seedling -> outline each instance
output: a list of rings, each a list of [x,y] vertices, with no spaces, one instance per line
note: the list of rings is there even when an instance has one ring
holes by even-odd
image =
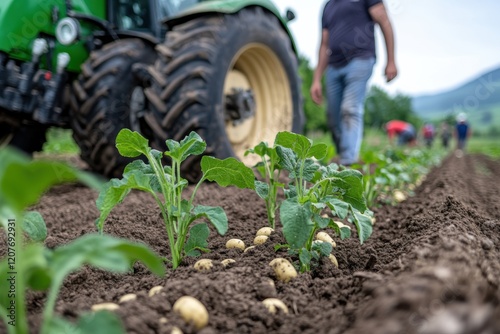
[[[283,169],[279,162],[280,160],[275,147],[269,147],[266,142],[261,142],[252,149],[246,150],[245,155],[254,154],[260,156],[262,161],[258,163],[255,167],[265,181],[255,180],[255,189],[259,197],[264,199],[266,207],[269,226],[274,229],[276,224],[276,211],[279,206],[277,199],[279,189],[283,189],[285,185],[279,181]]]
[[[323,256],[328,257],[332,250],[332,245],[327,243],[313,243],[315,233],[321,229],[331,228],[343,239],[350,236],[350,228],[322,215],[329,210],[332,216],[350,219],[356,227],[361,244],[370,236],[372,231],[371,218],[363,213],[367,210],[363,193],[362,174],[357,171],[348,169],[342,170],[335,164],[324,167],[316,161],[323,159],[327,152],[327,146],[323,144],[313,145],[312,141],[304,136],[288,132],[280,132],[276,137],[273,149],[262,143],[248,152],[260,155],[263,159],[257,168],[266,179],[267,183],[256,184],[259,196],[265,199],[268,213],[273,214],[275,209],[279,207],[283,233],[288,244],[286,245],[291,251],[299,256],[301,271],[308,271],[312,260],[317,260]],[[285,200],[278,204],[275,190],[282,186],[277,180],[282,171],[286,171],[290,180],[288,187],[284,186]]]
[[[86,235],[52,251],[42,245],[47,233],[45,222],[40,214],[32,212],[24,213],[26,207],[35,204],[46,190],[53,185],[70,181],[79,181],[98,188],[99,183],[92,177],[62,163],[43,161],[29,162],[27,158],[14,151],[8,149],[0,151],[0,218],[1,225],[5,228],[7,236],[7,257],[0,262],[0,282],[9,282],[0,286],[0,317],[6,326],[9,333],[28,333],[25,296],[28,288],[36,290],[48,290],[47,299],[44,308],[41,329],[41,334],[64,333],[86,333],[93,332],[97,329],[109,333],[124,333],[122,326],[117,317],[107,312],[83,315],[75,325],[54,315],[54,308],[58,293],[66,276],[85,265],[89,265],[115,272],[127,272],[136,260],[140,260],[155,273],[161,276],[165,270],[162,260],[144,245],[118,239],[108,236]]]
[[[198,134],[192,132],[181,141],[166,140],[168,151],[162,153],[149,147],[147,140],[138,133],[122,128],[116,139],[116,146],[121,155],[131,158],[136,158],[144,154],[149,164],[137,159],[126,167],[122,179],[113,179],[109,181],[97,199],[97,206],[101,213],[96,223],[99,233],[103,233],[104,223],[111,210],[124,199],[131,189],[136,189],[150,193],[158,205],[165,224],[165,228],[168,236],[173,269],[177,268],[185,255],[196,256],[202,251],[207,251],[209,229],[206,223],[193,224],[197,219],[204,218],[213,224],[219,234],[224,235],[228,228],[227,216],[221,207],[212,207],[193,204],[199,186],[205,181],[213,181],[224,187],[232,185],[242,188],[254,189],[254,175],[252,170],[234,158],[230,158],[223,160],[208,156],[203,156],[201,160],[202,177],[196,185],[189,199],[184,199],[182,195],[188,184],[186,180],[180,176],[181,163],[191,156],[202,154],[206,148],[206,144]],[[165,154],[170,160],[170,166],[162,166],[162,159]],[[186,240],[189,232],[189,239]]]

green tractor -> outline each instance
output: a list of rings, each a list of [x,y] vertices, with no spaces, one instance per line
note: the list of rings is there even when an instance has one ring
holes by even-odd
[[[10,144],[29,152],[41,150],[48,127],[72,128],[74,139],[80,148],[81,156],[93,170],[107,176],[118,176],[129,161],[119,155],[114,145],[117,133],[125,127],[142,133],[154,148],[165,149],[165,139],[179,140],[194,130],[207,142],[207,154],[222,158],[233,156],[251,164],[244,155],[245,150],[264,140],[271,143],[278,131],[302,132],[304,121],[297,55],[287,24],[295,16],[289,10],[283,18],[270,0],[23,0],[1,0],[0,5],[0,145]],[[186,162],[183,172],[189,178],[196,179],[198,160]]]

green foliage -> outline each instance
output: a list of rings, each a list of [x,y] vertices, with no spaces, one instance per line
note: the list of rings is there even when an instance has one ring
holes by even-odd
[[[372,86],[366,97],[365,103],[364,124],[368,127],[373,127],[382,128],[388,121],[397,119],[411,123],[418,129],[422,123],[422,122],[412,109],[411,97],[400,94],[392,97],[382,89],[376,86]]]
[[[317,162],[327,154],[328,148],[324,143],[313,144],[311,140],[304,136],[288,132],[279,132],[275,139],[274,145],[271,149],[266,143],[261,143],[247,152],[259,155],[263,159],[256,167],[266,182],[256,181],[257,194],[265,200],[268,213],[268,219],[273,227],[275,210],[279,209],[281,222],[283,226],[283,233],[291,251],[299,256],[302,271],[309,270],[312,261],[328,255],[331,251],[326,252],[324,248],[313,243],[315,233],[320,229],[331,228],[342,238],[350,235],[346,227],[341,227],[331,218],[324,218],[324,214],[330,211],[331,215],[343,219],[349,219],[356,227],[361,244],[370,236],[372,231],[371,218],[366,213],[367,209],[363,195],[362,173],[349,169],[340,170],[336,163],[325,167]],[[279,182],[279,174],[285,171],[291,182],[286,186]],[[277,203],[277,193],[280,188],[284,190],[285,198],[281,203]]]
[[[411,195],[416,186],[420,184],[423,176],[427,174],[431,168],[439,164],[446,153],[446,151],[438,149],[431,150],[427,149],[423,150],[415,149],[411,150],[391,147],[374,151],[364,151],[361,158],[363,161],[363,165],[355,165],[352,167],[362,171],[364,176],[363,181],[364,193],[368,207],[372,208],[381,204],[396,204],[400,201],[394,195],[394,191],[399,191],[406,195]]]
[[[252,170],[234,158],[222,160],[207,156],[203,156],[201,162],[202,176],[193,191],[189,201],[183,198],[183,192],[189,183],[181,177],[181,165],[189,156],[202,154],[206,148],[206,144],[197,133],[192,132],[181,141],[166,140],[168,149],[165,153],[149,148],[147,140],[138,133],[123,128],[119,133],[116,140],[116,145],[121,155],[128,157],[138,157],[142,155],[146,156],[148,164],[140,160],[130,163],[125,169],[122,179],[113,179],[108,182],[96,201],[97,206],[100,211],[100,216],[96,222],[99,233],[103,233],[104,223],[111,210],[124,199],[129,192],[133,189],[144,191],[150,193],[158,204],[165,224],[170,246],[173,269],[177,268],[185,255],[198,255],[200,251],[207,251],[208,227],[204,224],[191,225],[197,220],[203,218],[209,221],[221,235],[225,234],[228,228],[227,216],[221,207],[195,206],[193,202],[199,186],[205,181],[212,181],[224,187],[232,185],[242,188],[254,189],[254,175]],[[169,157],[171,163],[168,167],[162,165],[162,155]],[[162,194],[163,200],[159,198],[158,193]],[[188,232],[189,238],[186,243]]]
[[[42,216],[37,212],[23,212],[28,206],[36,203],[46,190],[57,184],[76,180],[100,189],[100,183],[91,176],[61,163],[42,161],[30,161],[21,154],[11,149],[0,150],[0,159],[3,163],[0,167],[0,224],[6,229],[8,250],[6,258],[0,261],[0,281],[9,283],[0,286],[0,317],[6,325],[9,333],[28,333],[25,295],[28,288],[36,290],[48,290],[47,299],[44,307],[41,333],[89,333],[89,330],[100,328],[96,333],[124,333],[123,328],[115,315],[105,312],[82,317],[76,325],[54,316],[54,306],[65,277],[85,265],[89,265],[114,272],[127,272],[137,260],[141,261],[157,275],[164,275],[165,270],[162,259],[144,245],[122,240],[107,236],[86,235],[52,251],[44,247],[42,243],[47,235],[47,230]],[[15,318],[11,317],[10,308],[15,307]],[[11,287],[15,285],[15,294]]]
[[[53,127],[48,130],[46,136],[46,141],[43,146],[43,152],[51,154],[77,154],[81,151],[78,146],[75,142],[72,137],[72,131],[67,129]]]

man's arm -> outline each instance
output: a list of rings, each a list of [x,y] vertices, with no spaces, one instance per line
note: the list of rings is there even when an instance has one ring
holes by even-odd
[[[380,27],[384,36],[387,54],[387,63],[385,71],[385,74],[387,82],[392,81],[397,75],[397,68],[395,63],[394,40],[394,35],[391,23],[388,16],[383,2],[377,4],[370,7],[369,12],[374,22],[378,24]]]
[[[313,100],[318,105],[322,103],[322,86],[321,82],[323,74],[326,69],[328,64],[329,52],[328,44],[329,38],[329,34],[327,29],[322,29],[322,33],[317,66],[314,73],[312,85],[310,89],[310,93]]]

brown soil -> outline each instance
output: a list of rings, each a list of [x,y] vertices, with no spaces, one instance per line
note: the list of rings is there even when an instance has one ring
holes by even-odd
[[[225,242],[230,238],[239,238],[250,245],[258,228],[267,226],[264,203],[250,191],[206,185],[200,188],[198,201],[206,205],[220,205],[226,210],[231,227],[224,238],[211,231],[209,247],[212,251],[202,257],[219,261],[229,257],[237,262],[225,268],[218,263],[210,273],[198,273],[191,266],[197,259],[189,258],[175,271],[169,270],[166,278],[156,278],[138,264],[129,275],[115,275],[87,267],[67,278],[56,306],[57,313],[70,319],[90,309],[92,304],[104,302],[117,302],[123,294],[138,293],[138,299],[123,304],[117,312],[122,318],[128,333],[169,333],[174,325],[186,333],[196,332],[173,313],[172,305],[182,295],[196,296],[207,308],[210,316],[209,325],[199,333],[423,333],[500,333],[500,327],[500,256],[500,162],[479,155],[467,155],[461,159],[451,156],[431,172],[413,197],[395,207],[385,207],[376,210],[377,222],[372,236],[363,246],[354,238],[338,242],[334,251],[339,263],[339,269],[326,262],[309,273],[303,274],[286,284],[276,280],[268,264],[275,256],[288,257],[285,251],[274,252],[273,245],[285,242],[279,228],[265,244],[245,253],[225,249]],[[50,248],[66,243],[82,234],[95,231],[94,222],[98,214],[94,203],[98,193],[81,186],[66,185],[57,187],[45,195],[37,207],[48,223],[49,235],[45,245]],[[160,254],[169,254],[165,230],[154,201],[144,193],[133,193],[109,216],[105,229],[106,233],[147,243]],[[29,310],[31,326],[37,327],[44,298],[43,293],[30,294]],[[270,315],[260,301],[269,297],[278,297],[288,306],[289,314]],[[156,285],[165,286],[161,293],[148,298],[147,291]],[[275,281],[275,288],[268,284],[270,280]],[[160,322],[161,317],[168,319],[166,323]]]

